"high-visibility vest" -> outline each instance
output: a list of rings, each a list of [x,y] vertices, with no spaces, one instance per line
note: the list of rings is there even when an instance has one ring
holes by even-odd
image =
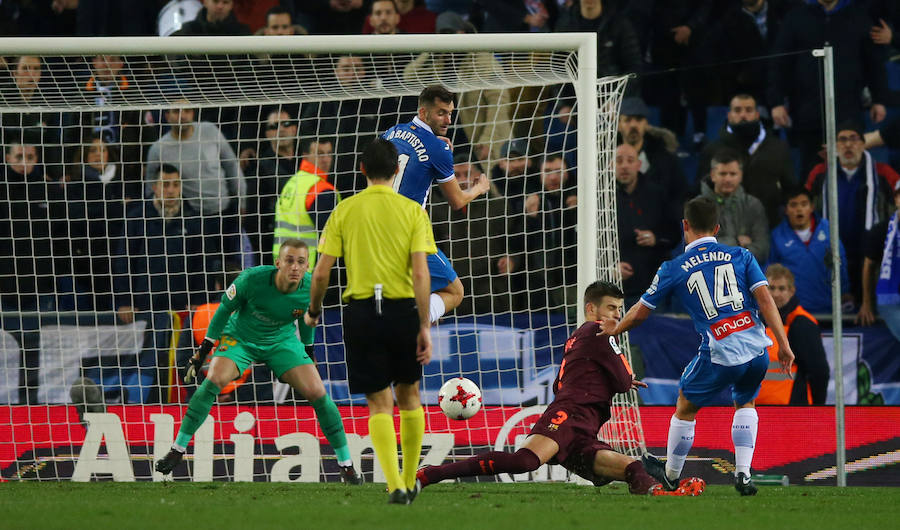
[[[779,348],[773,332],[768,327],[765,332],[774,343],[767,350],[769,358],[768,370],[762,383],[759,395],[756,400],[756,404],[766,404],[787,405],[790,401],[794,380],[786,374],[782,372],[778,357]],[[784,329],[787,336],[791,325],[798,316],[804,316],[817,325],[817,320],[809,312],[799,305],[786,316],[784,322]],[[797,365],[793,364],[791,370],[791,376],[796,377]],[[813,403],[807,388],[807,403]]]
[[[309,265],[311,269],[315,264],[317,252],[318,235],[314,221],[307,210],[313,203],[319,192],[326,190],[334,190],[334,186],[318,175],[314,173],[301,169],[287,182],[282,190],[276,205],[273,253],[273,259],[277,259],[282,241],[293,238],[303,240],[309,246]],[[336,202],[341,199],[335,190]]]

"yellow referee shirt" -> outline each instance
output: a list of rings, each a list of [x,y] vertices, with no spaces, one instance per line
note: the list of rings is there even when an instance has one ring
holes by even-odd
[[[319,241],[319,252],[344,259],[348,277],[348,284],[342,297],[345,302],[352,299],[365,299],[374,297],[374,284],[383,284],[383,296],[387,299],[414,298],[410,253],[419,252],[434,255],[437,251],[430,222],[421,205],[397,193],[390,187],[383,185],[374,185],[351,197],[341,201],[331,213]]]

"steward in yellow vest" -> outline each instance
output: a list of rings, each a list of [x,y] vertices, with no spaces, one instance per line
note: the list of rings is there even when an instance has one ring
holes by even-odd
[[[317,255],[318,235],[324,227],[329,215],[341,198],[332,184],[328,182],[326,173],[304,158],[299,170],[285,185],[276,204],[273,254],[277,258],[282,241],[293,238],[302,240],[308,245],[310,267],[314,265]]]

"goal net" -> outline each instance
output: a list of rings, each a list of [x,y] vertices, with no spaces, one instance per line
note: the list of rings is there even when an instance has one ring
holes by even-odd
[[[372,138],[416,115],[418,93],[427,85],[443,84],[459,97],[450,132],[457,179],[464,188],[483,173],[491,179],[491,192],[456,211],[434,186],[428,206],[438,247],[449,257],[465,289],[464,301],[433,328],[434,356],[420,381],[427,422],[422,464],[438,464],[490,448],[516,448],[550,399],[566,339],[582,320],[581,292],[595,278],[618,282],[614,172],[617,114],[626,79],[595,79],[593,35],[559,34],[522,37],[444,35],[377,37],[172,38],[0,40],[0,53],[9,68],[0,83],[4,177],[0,192],[0,469],[4,480],[163,480],[151,464],[167,452],[196,386],[183,383],[184,369],[226,288],[243,268],[273,264],[273,250],[284,237],[300,237],[313,245],[334,201],[364,189],[357,157]],[[339,467],[310,406],[300,393],[275,379],[265,364],[253,364],[223,390],[174,475],[175,480],[337,481]],[[369,441],[365,400],[347,390],[339,299],[345,276],[339,262],[312,351],[327,391],[340,408],[354,461],[370,482],[383,480]],[[613,418],[599,435],[619,450],[637,456],[645,447],[634,392],[616,397]],[[483,391],[484,407],[466,422],[447,420],[437,405],[437,391],[445,380],[458,375],[474,380]],[[501,480],[575,480],[560,469],[543,468],[532,475]],[[285,187],[311,189],[288,209]]]

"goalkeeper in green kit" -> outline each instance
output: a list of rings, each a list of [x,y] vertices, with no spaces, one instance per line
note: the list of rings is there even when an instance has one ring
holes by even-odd
[[[311,275],[308,271],[309,250],[305,242],[298,239],[290,239],[282,243],[275,266],[259,266],[245,270],[226,290],[221,302],[210,323],[206,337],[190,361],[185,381],[190,382],[198,373],[216,340],[220,342],[212,358],[206,379],[192,397],[173,446],[166,456],[155,464],[156,471],[167,475],[182,461],[186,448],[194,434],[205,420],[222,387],[238,377],[252,362],[264,362],[280,380],[290,385],[312,404],[322,430],[335,452],[343,482],[362,484],[362,477],[353,468],[342,420],[335,404],[328,395],[313,361],[305,351],[304,344],[311,348],[315,330],[305,325],[303,315],[309,304]],[[295,321],[299,321],[302,344],[295,334]]]

